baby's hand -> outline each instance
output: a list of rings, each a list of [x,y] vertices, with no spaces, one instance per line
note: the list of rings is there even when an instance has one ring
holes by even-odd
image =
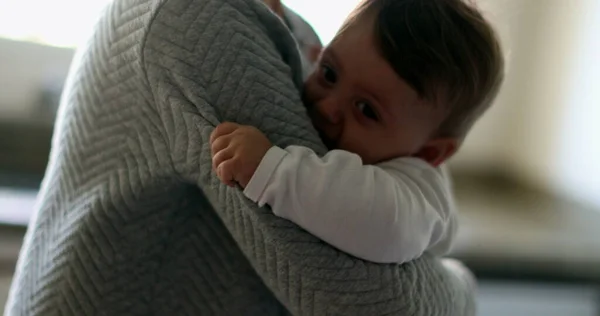
[[[227,122],[218,125],[211,135],[210,140],[212,155],[213,166],[222,182],[230,186],[234,186],[236,182],[243,188],[245,188],[257,169],[263,157],[272,146],[271,142],[267,138],[263,133],[254,127],[236,124]]]

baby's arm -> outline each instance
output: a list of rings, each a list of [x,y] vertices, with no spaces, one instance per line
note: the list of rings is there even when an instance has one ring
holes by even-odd
[[[333,150],[322,158],[306,147],[291,146],[285,149],[269,147],[250,177],[250,172],[243,172],[241,184],[247,197],[261,205],[268,204],[276,215],[290,220],[326,242],[345,252],[366,260],[385,263],[397,263],[409,261],[421,255],[425,250],[444,242],[453,232],[451,197],[442,176],[433,168],[410,159],[394,161],[379,166],[363,165],[359,156],[345,151]],[[243,161],[245,155],[225,154],[241,158],[237,165],[255,165],[256,158],[249,157],[250,163]],[[234,178],[237,172],[224,172]],[[224,181],[231,177],[225,176]]]

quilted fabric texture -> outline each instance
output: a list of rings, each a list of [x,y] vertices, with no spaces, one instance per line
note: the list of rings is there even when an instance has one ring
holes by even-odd
[[[298,91],[302,81],[297,48],[285,25],[257,0],[115,0],[107,9],[88,44],[77,52],[66,86],[53,138],[52,154],[39,197],[38,209],[26,236],[5,315],[288,315],[473,315],[473,294],[463,274],[450,269],[441,261],[427,256],[402,266],[370,264],[337,251],[287,221],[278,218],[244,198],[240,190],[221,185],[211,169],[208,138],[215,125],[224,120],[256,125],[277,145],[302,144],[321,152],[325,151],[303,110]]]

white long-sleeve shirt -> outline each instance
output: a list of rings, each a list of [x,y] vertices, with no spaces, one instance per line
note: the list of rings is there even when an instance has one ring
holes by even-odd
[[[341,150],[332,150],[322,158],[306,147],[291,146],[284,149],[274,146],[265,155],[244,191],[245,196],[261,205],[269,204],[275,215],[290,220],[322,240],[345,252],[365,260],[381,263],[402,263],[416,258],[426,251],[435,255],[443,255],[449,251],[457,229],[457,222],[449,179],[442,168],[435,168],[417,158],[398,158],[375,165],[364,165],[359,155]]]

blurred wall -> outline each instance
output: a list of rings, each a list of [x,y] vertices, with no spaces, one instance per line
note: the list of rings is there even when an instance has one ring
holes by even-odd
[[[505,52],[507,68],[505,81],[496,101],[493,105],[476,124],[458,153],[451,161],[450,166],[456,171],[474,173],[505,173],[509,171],[510,148],[507,143],[511,141],[506,133],[514,127],[514,117],[519,115],[520,107],[515,105],[522,103],[522,92],[528,83],[522,75],[529,71],[527,66],[532,58],[532,46],[536,44],[531,42],[532,36],[534,39],[539,23],[539,15],[534,8],[534,0],[482,0],[477,2],[484,15],[492,24],[496,30]]]
[[[513,56],[520,58],[510,70],[514,75],[519,77],[520,85],[511,87],[506,92],[515,95],[509,99],[514,103],[507,106],[514,108],[510,116],[510,128],[505,129],[507,147],[505,160],[515,176],[539,186],[552,188],[554,183],[562,178],[558,166],[561,160],[559,141],[564,133],[565,116],[573,101],[568,95],[569,83],[576,78],[575,64],[582,47],[579,39],[582,33],[582,19],[591,2],[583,0],[574,1],[548,0],[541,2],[530,0],[527,16],[536,17],[535,24],[528,28],[521,29],[523,40],[516,42]]]
[[[520,97],[522,102],[513,104],[514,110],[511,119],[516,121],[516,126],[507,130],[508,145],[506,160],[513,175],[534,185],[574,199],[600,207],[600,139],[600,130],[597,122],[600,117],[600,95],[598,91],[600,86],[600,52],[598,36],[600,32],[600,3],[596,0],[582,0],[574,1],[548,0],[543,2],[544,7],[534,0],[533,13],[540,17],[529,38],[532,43],[525,47],[531,52],[529,66],[511,70],[517,72],[528,84],[515,91]]]
[[[558,148],[556,186],[559,191],[578,200],[586,202],[595,206],[600,206],[600,34],[600,1],[594,0],[579,0],[584,6],[572,11],[576,11],[577,15],[573,19],[579,27],[575,34],[570,34],[575,38],[573,44],[577,49],[573,57],[572,69],[563,81],[565,88],[563,98],[564,111],[561,122],[561,133],[558,139]]]
[[[478,2],[497,29],[506,50],[508,65],[505,83],[496,103],[475,127],[461,151],[450,164],[455,170],[500,171],[529,184],[600,208],[600,126],[597,122],[600,118],[600,40],[600,1],[594,0],[565,1],[561,0],[487,0]]]
[[[52,47],[26,42],[16,41],[0,38],[0,120],[13,120],[36,119],[35,109],[38,101],[40,90],[45,86],[61,85],[65,78],[74,53],[74,49]]]

